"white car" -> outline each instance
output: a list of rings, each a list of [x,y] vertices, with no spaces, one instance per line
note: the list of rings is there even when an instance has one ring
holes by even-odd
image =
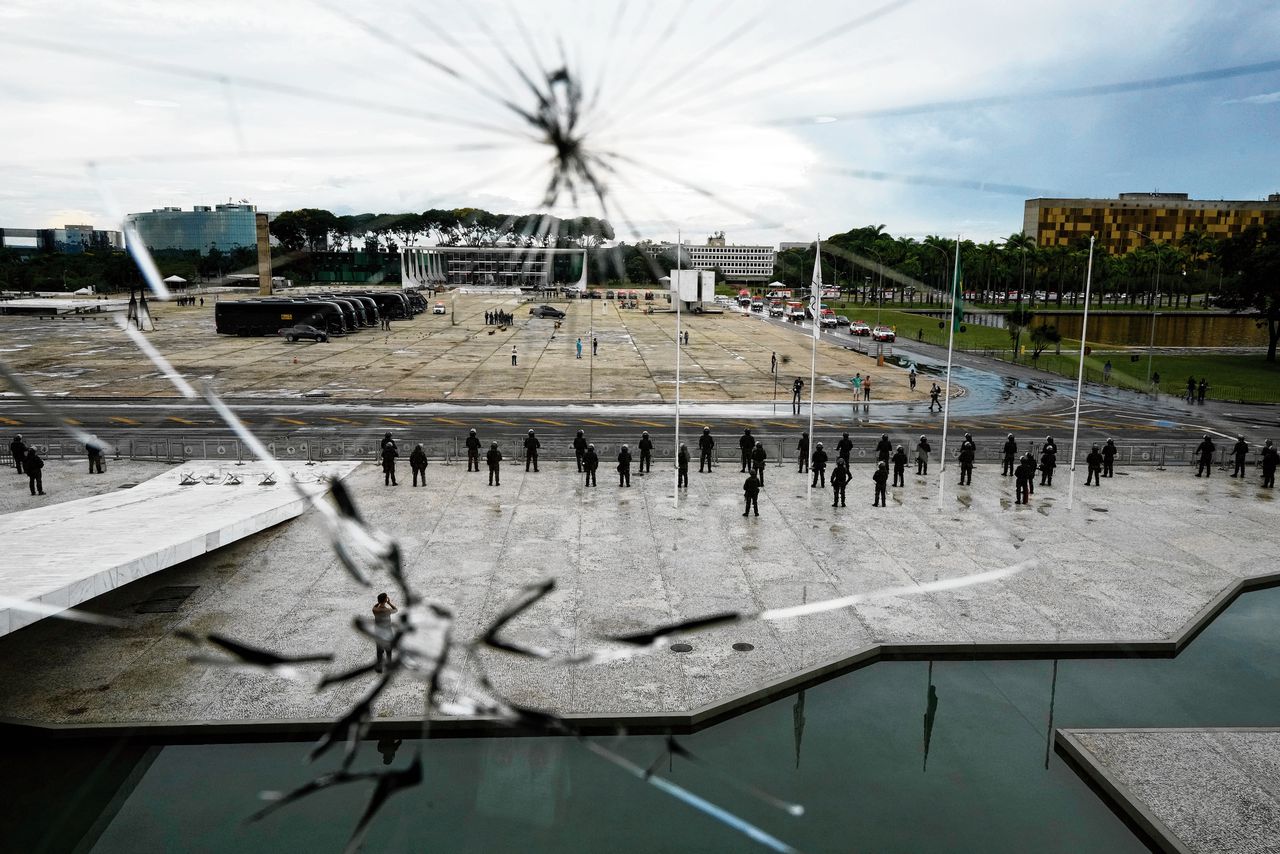
[[[871,329],[869,325],[862,321],[853,321],[850,326],[849,334],[857,336],[869,336],[871,333]]]
[[[872,330],[871,335],[874,341],[881,342],[894,342],[896,339],[896,334],[891,328],[884,326],[877,326]]]
[[[445,304],[442,302],[435,302],[432,311],[433,315],[443,315],[447,313]]]

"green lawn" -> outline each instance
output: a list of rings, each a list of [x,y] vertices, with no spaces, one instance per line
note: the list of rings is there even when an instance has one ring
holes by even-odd
[[[928,343],[947,346],[949,332],[946,319],[887,309],[880,311],[881,324],[893,326],[900,339],[922,340]],[[1012,345],[1006,330],[965,323],[965,331],[955,333],[954,345],[956,349],[1010,350]],[[856,306],[843,310],[836,305],[831,305],[837,313],[846,315],[851,321],[862,320],[874,326],[876,319],[876,309]]]
[[[1160,375],[1160,388],[1163,393],[1174,395],[1185,394],[1187,376],[1204,377],[1209,381],[1208,399],[1256,402],[1280,402],[1280,363],[1266,362],[1261,355],[1212,354],[1166,355],[1156,353],[1152,360],[1152,370]],[[1138,389],[1147,389],[1147,354],[1134,351],[1139,360],[1132,362],[1130,352],[1096,352],[1085,358],[1086,379],[1102,383],[1105,362],[1109,359],[1112,364],[1111,384]],[[1051,350],[1041,355],[1037,367],[1074,378],[1079,370],[1078,353],[1067,353],[1064,346],[1063,355],[1055,356]]]

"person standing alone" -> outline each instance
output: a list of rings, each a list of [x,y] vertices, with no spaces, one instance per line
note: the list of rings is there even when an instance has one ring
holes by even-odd
[[[44,466],[44,462],[35,448],[31,447],[27,451],[23,466],[29,480],[30,491],[32,495],[44,495],[42,480],[42,470]]]
[[[467,451],[468,465],[468,472],[474,471],[479,473],[479,453],[481,445],[476,429],[471,429],[465,442],[465,446]]]
[[[699,472],[703,473],[705,464],[706,471],[710,472],[712,469],[712,452],[715,445],[715,441],[710,432],[709,427],[704,427],[702,434],[699,440],[700,458],[700,465]]]
[[[833,490],[833,502],[832,507],[847,506],[845,502],[847,485],[851,479],[851,475],[844,461],[839,459],[830,479]]]
[[[396,478],[395,461],[398,456],[398,452],[394,442],[385,442],[382,447],[381,453],[382,467],[384,474],[384,485],[389,485],[393,486],[398,485]]]
[[[372,610],[374,621],[373,633],[375,638],[376,650],[375,672],[380,673],[384,672],[386,663],[390,663],[394,631],[391,619],[391,615],[397,612],[398,608],[392,603],[387,593],[380,593]]]
[[[804,386],[804,382],[800,377],[796,377],[792,385],[793,395],[792,407],[794,415],[799,415],[801,410],[801,397]]]
[[[758,497],[761,485],[757,477],[752,473],[744,482],[743,490],[744,488],[745,507],[743,516],[747,517],[753,509],[755,516],[759,517],[758,502]]]
[[[409,461],[411,466],[413,478],[413,487],[418,486],[419,478],[421,479],[422,486],[426,486],[425,470],[428,465],[428,459],[422,444],[418,442],[410,455]]]
[[[887,486],[889,474],[886,462],[879,462],[873,474],[874,490],[874,495],[873,506],[887,506]]]
[[[650,438],[647,431],[643,431],[642,436],[638,444],[638,448],[640,453],[639,466],[639,473],[644,474],[651,471],[652,459],[652,455],[654,444]]]
[[[486,456],[489,477],[488,482],[490,486],[500,486],[500,463],[503,458],[496,442],[493,442]]]

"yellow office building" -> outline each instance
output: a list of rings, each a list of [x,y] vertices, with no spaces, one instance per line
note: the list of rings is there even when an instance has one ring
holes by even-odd
[[[1234,236],[1248,227],[1280,216],[1280,193],[1269,195],[1266,201],[1194,200],[1181,193],[1121,193],[1118,199],[1085,199],[1039,198],[1025,201],[1024,232],[1034,237],[1038,247],[1073,245],[1079,237],[1087,240],[1090,234],[1097,235],[1099,247],[1112,254],[1126,254],[1145,241],[1132,231],[1142,232],[1158,243],[1177,243],[1187,231],[1201,232],[1218,239]]]

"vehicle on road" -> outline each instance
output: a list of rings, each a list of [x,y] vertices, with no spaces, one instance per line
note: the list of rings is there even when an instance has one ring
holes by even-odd
[[[750,310],[753,312],[763,312],[764,308],[764,304],[763,300],[759,299],[753,299],[750,305]]]
[[[438,301],[434,303],[432,311],[433,315],[443,315],[447,313],[446,307],[444,303]]]
[[[786,302],[786,310],[785,315],[787,320],[798,323],[803,321],[806,316],[806,310],[803,303],[798,301]]]
[[[836,316],[833,310],[828,308],[823,308],[820,313],[820,325],[824,328],[837,328],[837,323]]]
[[[294,342],[305,338],[318,343],[325,343],[329,341],[328,333],[307,324],[296,324],[292,326],[280,329],[278,334],[289,342]]]
[[[772,300],[769,305],[768,310],[769,317],[783,317],[785,312],[784,306],[781,300]]]
[[[835,319],[838,326],[842,326],[846,327],[850,325],[850,321],[847,316],[841,315],[836,315]]]
[[[535,317],[557,319],[563,319],[567,316],[565,312],[549,305],[540,305],[534,307],[530,310],[530,314]]]
[[[896,334],[892,328],[885,326],[877,326],[871,332],[871,336],[874,341],[881,342],[894,342],[896,339]]]
[[[871,327],[863,321],[859,320],[851,321],[849,334],[857,336],[871,336]]]

